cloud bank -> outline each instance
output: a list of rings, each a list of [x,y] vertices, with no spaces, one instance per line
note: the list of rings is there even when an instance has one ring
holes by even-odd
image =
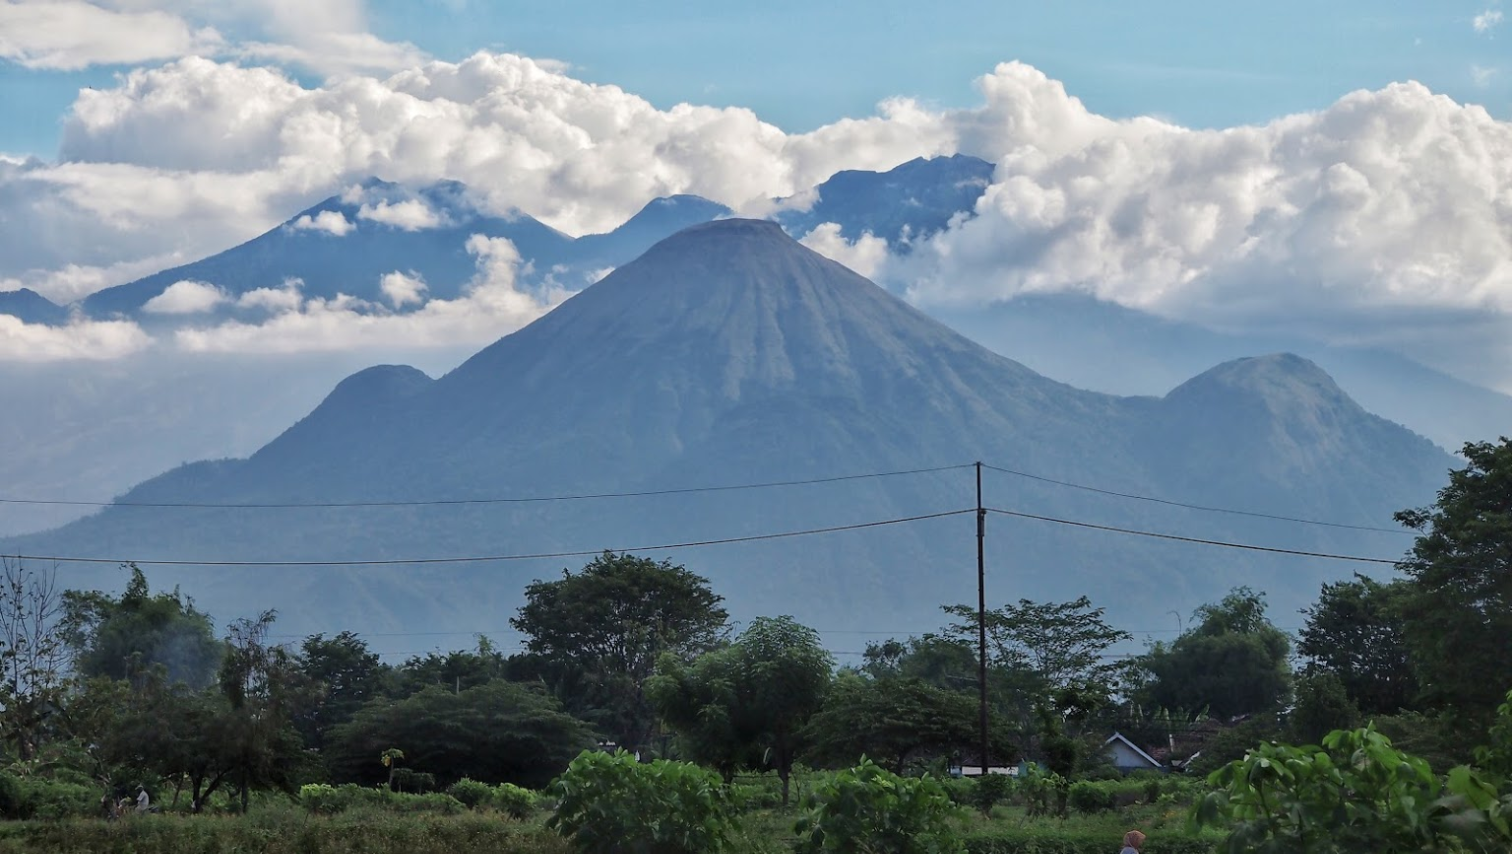
[[[66,120],[57,162],[0,160],[0,283],[31,286],[58,299],[124,280],[143,259],[208,255],[276,225],[292,212],[374,175],[405,183],[464,181],[491,212],[521,209],[571,234],[608,230],[657,196],[692,192],[747,212],[771,208],[770,199],[803,195],[839,169],[886,169],[915,157],[965,152],[999,164],[975,213],[903,255],[874,237],[848,245],[835,230],[816,229],[805,242],[904,291],[919,304],[982,304],[1029,292],[1078,291],[1166,316],[1222,327],[1282,327],[1339,343],[1381,343],[1409,353],[1434,353],[1439,364],[1505,359],[1512,330],[1512,125],[1411,82],[1346,95],[1324,109],[1247,127],[1195,131],[1152,118],[1115,119],[1093,113],[1058,82],[1022,63],[1003,63],[977,80],[981,101],[970,109],[937,110],[904,97],[883,102],[872,116],[845,119],[803,134],[788,134],[747,110],[681,104],[663,110],[618,87],[581,82],[557,65],[508,54],[480,53],[459,62],[421,61],[385,77],[346,75],[312,87],[274,68],[196,57],[126,73],[113,88],[82,92]],[[373,338],[335,330],[341,321],[376,330],[431,320],[444,329],[465,308],[524,318],[546,303],[515,289],[441,303],[396,279],[382,312],[268,291],[264,298],[284,300],[278,322],[302,335],[331,337],[332,345]],[[377,202],[358,215],[399,228],[433,228],[437,214],[418,202]],[[195,332],[178,343],[201,348],[266,347],[272,333]],[[355,225],[343,216],[323,214],[291,225],[341,235]],[[484,265],[493,250],[470,246]]]

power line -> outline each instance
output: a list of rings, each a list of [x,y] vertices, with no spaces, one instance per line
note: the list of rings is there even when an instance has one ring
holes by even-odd
[[[1215,540],[1131,529],[993,508],[987,508],[989,512],[1006,516],[1042,521],[1082,528],[1189,543],[1270,553],[1374,564],[1397,565],[1402,560],[1300,550]]]
[[[311,561],[307,560],[257,561],[158,560],[9,554],[0,557],[23,561],[48,561],[60,563],[127,564],[152,566],[257,567],[332,567],[453,564],[595,556],[607,551],[619,553],[668,550],[770,540],[874,528],[972,513],[974,508],[949,511],[839,526],[746,536],[641,546],[524,554],[421,558]]]
[[[933,473],[969,468],[970,464],[942,466],[805,479],[662,489],[625,492],[588,493],[547,496],[391,501],[278,503],[120,502],[0,498],[0,504],[108,507],[199,509],[315,509],[472,505],[555,502],[642,497],[745,490],[822,484],[878,478]]]
[[[1144,501],[1169,506],[1208,512],[1220,513],[1335,528],[1413,536],[1412,531],[1402,529],[1340,523],[1328,521],[1182,502],[1145,495],[1105,489],[1088,485],[1056,479],[983,463],[983,467],[996,472],[1066,487],[1116,497]]]

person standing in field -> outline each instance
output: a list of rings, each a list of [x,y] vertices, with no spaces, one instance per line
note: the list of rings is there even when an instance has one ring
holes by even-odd
[[[1131,830],[1124,835],[1122,843],[1123,846],[1120,854],[1140,854],[1140,850],[1146,838],[1145,834],[1137,830]]]
[[[144,786],[139,785],[137,794],[135,811],[140,814],[144,814],[148,812],[150,807],[150,798]]]

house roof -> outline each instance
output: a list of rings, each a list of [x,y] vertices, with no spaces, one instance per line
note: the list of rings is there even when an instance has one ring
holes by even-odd
[[[1117,742],[1121,743],[1147,762],[1154,768],[1159,768],[1163,767],[1162,763],[1157,760],[1144,750],[1136,745],[1131,741],[1120,733],[1116,731],[1104,742],[1105,746]]]

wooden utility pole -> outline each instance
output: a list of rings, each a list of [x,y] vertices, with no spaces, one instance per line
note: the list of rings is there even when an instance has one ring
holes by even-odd
[[[979,695],[980,774],[984,776],[988,773],[988,701],[986,635],[984,544],[986,511],[982,499],[982,464],[979,460],[975,465],[976,495],[978,607],[979,659],[978,663]]]

